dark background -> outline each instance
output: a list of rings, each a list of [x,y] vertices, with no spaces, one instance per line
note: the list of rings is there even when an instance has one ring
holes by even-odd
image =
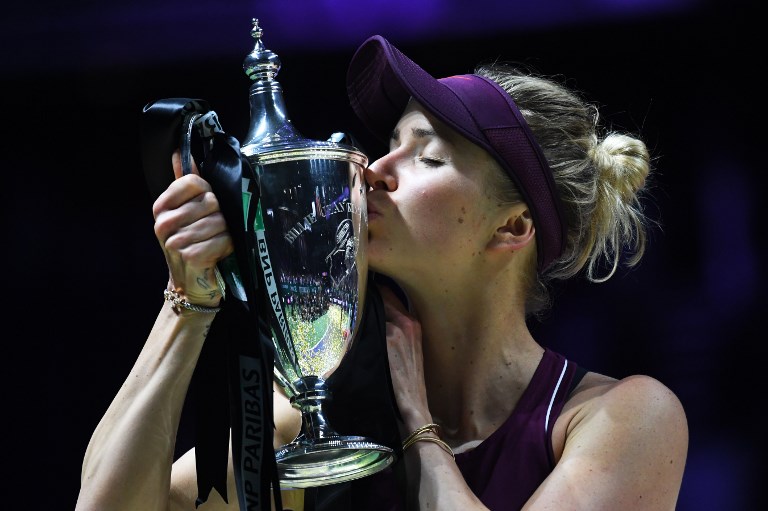
[[[656,222],[643,264],[600,285],[577,280],[557,288],[554,308],[543,323],[531,325],[539,340],[592,370],[619,377],[635,373],[651,374],[676,392],[688,412],[690,448],[678,509],[682,511],[765,509],[759,465],[766,446],[761,409],[766,399],[762,383],[765,256],[764,166],[758,158],[764,152],[763,51],[757,13],[742,4],[697,1],[475,2],[434,0],[423,2],[250,2],[177,4],[173,2],[35,4],[7,8],[1,25],[3,117],[2,254],[7,280],[3,297],[6,382],[4,388],[7,468],[13,475],[10,496],[31,498],[31,509],[73,509],[76,502],[82,458],[91,433],[134,362],[161,304],[167,271],[152,229],[151,202],[140,164],[139,117],[144,104],[165,97],[196,97],[208,100],[226,131],[242,140],[248,126],[247,81],[240,65],[251,48],[250,17],[261,17],[265,44],[283,59],[279,76],[293,123],[306,137],[324,139],[334,131],[354,132],[372,159],[381,153],[354,118],[346,100],[344,78],[347,64],[356,47],[369,35],[382,33],[435,76],[470,72],[476,63],[500,58],[522,62],[545,74],[562,76],[602,108],[604,123],[643,136],[654,155],[656,170],[646,211]],[[190,446],[189,424],[183,422],[179,449]]]

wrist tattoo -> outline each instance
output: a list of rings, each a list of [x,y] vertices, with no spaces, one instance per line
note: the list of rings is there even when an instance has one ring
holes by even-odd
[[[208,281],[208,277],[210,269],[211,268],[205,268],[202,275],[196,278],[196,282],[200,287],[204,289],[208,289],[211,287]]]

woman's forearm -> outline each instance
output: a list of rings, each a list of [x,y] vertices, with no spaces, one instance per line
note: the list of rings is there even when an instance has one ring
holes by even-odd
[[[95,430],[87,448],[82,469],[80,494],[77,505],[77,511],[109,509],[113,511],[124,509],[150,511],[167,509],[171,469],[179,420],[191,378],[207,333],[214,318],[213,314],[184,311],[178,316],[167,301],[160,312],[147,341],[130,373]]]

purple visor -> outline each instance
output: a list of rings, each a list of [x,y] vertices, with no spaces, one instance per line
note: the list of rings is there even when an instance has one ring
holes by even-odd
[[[373,36],[366,40],[354,54],[347,73],[347,88],[351,105],[359,118],[377,138],[386,143],[411,97],[448,126],[490,153],[516,184],[531,212],[535,226],[538,249],[538,271],[543,271],[563,253],[566,236],[566,229],[552,173],[524,118],[510,96],[496,82],[471,74],[435,79],[381,36]]]

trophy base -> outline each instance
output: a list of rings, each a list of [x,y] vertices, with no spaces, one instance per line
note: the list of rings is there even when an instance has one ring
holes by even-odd
[[[392,449],[370,441],[364,437],[354,436],[333,436],[315,440],[311,443],[304,441],[295,441],[282,447],[276,451],[277,465],[281,488],[303,488],[321,486],[349,481],[371,475],[389,466],[394,460],[394,453]]]

